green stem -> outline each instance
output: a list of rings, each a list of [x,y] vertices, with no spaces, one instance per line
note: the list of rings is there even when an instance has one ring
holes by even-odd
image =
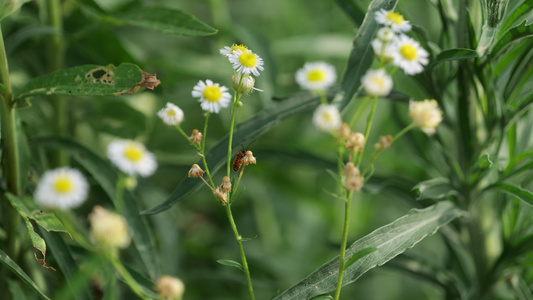
[[[47,21],[48,25],[54,28],[56,32],[48,40],[48,72],[60,71],[63,67],[64,48],[62,16],[61,11],[61,5],[60,0],[47,0]],[[54,109],[54,132],[59,136],[67,136],[68,125],[67,114],[68,109],[66,99],[62,96],[56,95],[51,97],[52,104]],[[68,157],[66,152],[60,150],[56,150],[53,154],[53,161],[56,166],[63,166],[68,164]]]
[[[254,300],[255,298],[252,284],[249,270],[244,250],[242,243],[242,238],[239,234],[231,211],[231,203],[228,202],[225,206],[227,215],[233,231],[234,233],[235,238],[238,244],[239,249],[242,263],[247,282],[249,292],[251,300]]]
[[[4,168],[4,176],[8,192],[18,196],[22,193],[21,188],[17,136],[15,120],[16,118],[13,104],[7,57],[5,49],[1,25],[0,28],[0,82],[3,86],[3,92],[0,96],[0,121],[1,127],[0,131],[2,152],[2,161]],[[20,216],[5,198],[2,202],[2,207],[4,226],[7,236],[4,246],[6,253],[16,262],[18,262],[19,256],[19,242],[18,235],[16,230],[20,222]]]
[[[190,142],[190,138],[179,125],[176,125],[175,127],[186,140]],[[201,146],[197,144],[193,144],[194,147],[198,149],[196,150],[201,150]]]
[[[142,290],[140,286],[135,280],[132,276],[127,270],[122,263],[118,258],[118,255],[115,249],[113,249],[113,252],[107,255],[108,258],[112,263],[115,269],[123,278],[134,293],[142,299],[148,299],[148,298]]]
[[[210,182],[212,187],[213,187],[217,186],[214,183],[210,174],[209,168],[206,161],[205,156],[205,142],[207,138],[207,132],[209,115],[209,111],[206,112],[204,127],[203,134],[203,138],[201,143],[200,152],[202,160],[206,173],[207,176]]]
[[[245,166],[243,165],[238,177],[237,181],[234,187],[229,200],[229,203],[232,203],[236,194],[237,189],[241,180],[244,170]]]
[[[234,94],[233,105],[233,107],[231,115],[231,120],[229,138],[228,148],[227,165],[227,176],[230,177],[231,164],[232,152],[232,144],[233,134],[235,123],[236,108],[241,95],[238,91],[239,91],[242,83],[243,75],[244,74],[241,74],[237,90]]]
[[[375,97],[374,98],[370,114],[368,117],[366,126],[365,135],[365,146],[361,151],[361,152],[358,157],[356,167],[360,168],[359,167],[361,163],[363,156],[364,151],[366,147],[367,142],[375,112],[377,105],[378,99],[379,98]]]
[[[345,254],[348,236],[349,224],[350,220],[351,200],[352,193],[350,190],[346,196],[343,233],[340,252],[339,263],[339,272],[336,290],[334,298],[335,300],[339,299],[341,291],[343,278],[345,258]]]

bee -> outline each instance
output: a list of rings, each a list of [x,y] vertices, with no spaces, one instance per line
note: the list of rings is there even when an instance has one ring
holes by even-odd
[[[242,164],[242,160],[244,157],[246,153],[246,152],[243,147],[241,143],[241,146],[243,149],[244,150],[240,151],[237,153],[233,163],[232,166],[233,171],[237,172],[240,168]],[[250,143],[247,148],[252,144],[255,140],[251,142]]]

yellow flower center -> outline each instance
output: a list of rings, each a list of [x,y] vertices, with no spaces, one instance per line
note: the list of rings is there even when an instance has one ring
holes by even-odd
[[[233,44],[235,45],[232,45],[231,50],[230,48],[231,52],[232,53],[237,50],[242,50],[240,51],[245,52],[247,49],[247,47],[241,44],[242,45],[237,44]]]
[[[54,183],[53,185],[55,190],[60,193],[67,193],[71,191],[72,189],[72,184],[71,180],[67,177],[59,177]]]
[[[322,114],[323,120],[326,122],[330,122],[332,121],[332,117],[331,114],[330,114],[326,112]]]
[[[239,60],[240,62],[243,66],[251,68],[251,67],[255,67],[257,63],[257,59],[253,53],[244,53],[239,56]]]
[[[326,76],[326,75],[324,71],[319,69],[315,69],[310,71],[309,71],[307,75],[307,79],[312,82],[319,82],[324,80]]]
[[[372,82],[380,87],[383,87],[384,85],[384,80],[382,78],[374,77],[373,79],[372,77]]]
[[[393,23],[398,24],[400,24],[404,22],[405,21],[404,17],[400,14],[391,11],[387,14],[386,18]]]
[[[168,110],[167,113],[168,116],[175,116],[176,114],[174,110]]]
[[[409,60],[413,60],[417,58],[417,49],[413,46],[408,44],[400,47],[400,52],[405,59]]]
[[[130,145],[125,149],[124,154],[124,156],[131,161],[136,162],[140,160],[143,156],[144,152],[142,149],[140,149],[134,145]]]
[[[204,89],[203,93],[203,97],[207,100],[211,102],[218,102],[222,96],[222,92],[221,92],[219,87],[215,86],[208,86]]]

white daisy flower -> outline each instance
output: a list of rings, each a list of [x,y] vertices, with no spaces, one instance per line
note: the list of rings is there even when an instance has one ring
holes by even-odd
[[[315,112],[312,120],[315,127],[322,131],[328,132],[339,129],[341,125],[341,117],[339,112],[336,106],[332,105],[320,105]]]
[[[394,49],[391,43],[387,43],[382,41],[378,39],[374,39],[371,43],[371,45],[376,56],[380,61],[386,64],[392,63],[393,61],[393,55]]]
[[[234,44],[230,47],[231,46],[226,46],[219,50],[221,54],[227,57],[228,57],[233,54],[234,51],[238,50],[245,51],[249,49],[245,46],[241,44]]]
[[[245,50],[237,49],[229,56],[228,55],[229,60],[233,65],[233,67],[236,71],[238,73],[247,75],[252,74],[256,76],[260,76],[259,71],[264,71],[263,64],[264,64],[263,59],[259,57],[259,56],[248,49]]]
[[[221,86],[217,83],[210,80],[206,80],[205,82],[199,81],[197,85],[193,88],[192,95],[193,97],[198,98],[202,109],[213,113],[218,113],[220,109],[228,106],[231,100],[231,96],[225,86]]]
[[[387,11],[381,8],[377,13],[376,11],[375,19],[377,23],[387,26],[390,26],[394,32],[405,32],[410,31],[412,27],[409,23],[409,21],[406,21],[402,15],[398,13],[391,11]]]
[[[420,73],[424,70],[423,66],[428,64],[428,52],[420,46],[418,42],[411,38],[404,35],[401,35],[394,40],[393,45],[393,64],[402,68],[405,73],[409,75],[412,75]]]
[[[97,205],[93,209],[92,213],[88,216],[91,226],[91,237],[97,244],[112,248],[125,248],[131,243],[131,237],[129,233],[127,224],[125,220],[122,216],[107,210],[102,207]]]
[[[311,62],[305,63],[303,67],[296,72],[295,77],[296,81],[303,89],[314,90],[325,90],[331,86],[336,80],[337,75],[335,69],[332,65],[321,61],[317,62]]]
[[[153,154],[147,150],[143,144],[130,140],[116,140],[108,143],[107,156],[118,169],[131,176],[139,175],[145,177],[152,175],[155,171],[157,167],[157,163]]]
[[[166,107],[160,110],[157,115],[162,119],[164,123],[170,126],[174,126],[178,125],[183,121],[184,115],[183,111],[177,106],[170,102],[166,104]]]
[[[370,70],[362,77],[361,81],[364,89],[367,94],[371,96],[380,97],[387,96],[390,92],[392,88],[393,84],[392,78],[390,77],[384,69],[378,69],[376,70]]]
[[[420,127],[422,131],[429,135],[433,135],[436,131],[436,127],[441,123],[442,119],[442,112],[439,108],[438,104],[436,100],[429,100],[427,99],[422,101],[410,101],[409,106],[409,116],[413,119],[414,123]]]
[[[45,207],[60,208],[58,209],[64,210],[80,206],[86,199],[88,194],[89,186],[85,178],[80,171],[70,168],[64,167],[45,172],[40,180],[34,193],[34,197],[37,203]]]
[[[383,27],[379,29],[377,33],[377,38],[381,41],[386,43],[392,41],[396,35],[392,29],[388,27]]]

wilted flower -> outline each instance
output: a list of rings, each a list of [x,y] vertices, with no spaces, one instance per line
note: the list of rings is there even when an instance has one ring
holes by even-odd
[[[352,132],[349,137],[347,141],[345,143],[345,148],[357,151],[362,151],[365,145],[365,137],[362,133],[356,132]]]
[[[198,129],[193,129],[191,136],[190,135],[189,139],[192,145],[193,144],[197,144],[201,142],[203,137],[202,133],[197,130]]]
[[[353,176],[351,177],[347,177],[345,183],[344,187],[348,190],[359,191],[362,187],[365,179],[359,176]]]
[[[392,142],[393,138],[391,135],[388,135],[384,136],[380,136],[379,139],[378,143],[375,144],[374,147],[377,150],[383,150],[389,148]]]
[[[355,166],[353,162],[348,162],[345,166],[344,173],[346,177],[353,177],[360,176],[360,170],[356,167]]]
[[[346,123],[342,123],[339,129],[339,135],[340,137],[345,139],[349,137],[351,132],[349,125]]]
[[[89,219],[91,226],[91,236],[95,242],[101,245],[113,248],[125,248],[130,244],[131,238],[128,232],[128,227],[126,222],[122,216],[108,211],[102,207],[97,205],[93,208],[93,212],[89,215]]]
[[[80,171],[70,168],[65,167],[48,171],[44,173],[36,188],[34,195],[36,202],[45,207],[50,207],[57,208],[64,210],[77,207],[83,203],[87,198],[89,187],[87,181]]]
[[[223,205],[227,203],[227,198],[226,193],[223,192],[220,187],[217,187],[214,191],[213,189],[213,194],[218,198],[220,199]]]
[[[313,123],[318,129],[322,131],[329,132],[338,129],[341,125],[341,117],[339,112],[336,106],[332,105],[327,105],[321,104],[316,110],[313,116]]]
[[[228,176],[224,176],[222,180],[223,181],[220,187],[222,191],[222,192],[226,193],[231,191],[231,187],[232,187],[230,180],[230,178]]]
[[[188,173],[188,177],[200,177],[206,172],[202,170],[198,164],[193,164],[191,168]]]
[[[131,176],[139,175],[145,177],[152,175],[155,171],[157,167],[157,163],[153,154],[147,150],[143,144],[130,140],[118,140],[108,143],[107,156],[115,166],[125,173]]]
[[[246,151],[245,155],[242,159],[242,163],[245,167],[246,166],[250,164],[256,164],[256,159],[253,155],[252,151],[248,151],[250,150]]]
[[[337,76],[336,75],[335,68],[331,65],[321,61],[316,62],[310,62],[306,63],[303,67],[296,72],[295,77],[296,81],[303,89],[312,90],[325,90],[331,86],[335,81]]]
[[[425,134],[431,135],[435,133],[437,126],[441,123],[442,119],[442,112],[439,108],[438,104],[436,100],[429,100],[428,99],[421,101],[410,101],[409,108],[409,116],[413,119],[414,123],[420,127]]]

